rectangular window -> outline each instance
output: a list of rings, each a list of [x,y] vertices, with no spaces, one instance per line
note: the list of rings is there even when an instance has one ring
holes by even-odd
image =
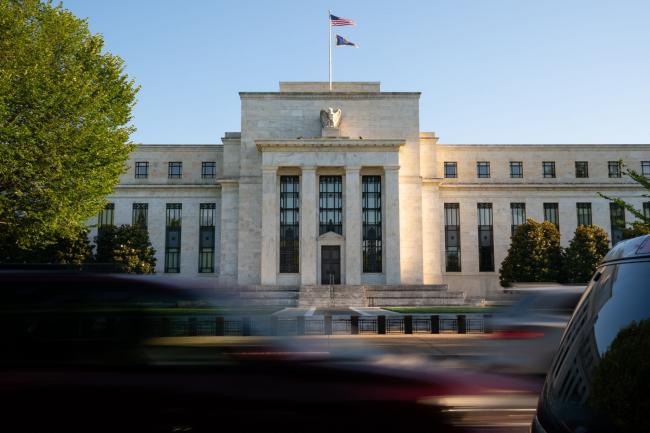
[[[99,211],[97,226],[100,228],[106,226],[114,225],[114,210],[115,208],[114,203],[107,203],[103,209]]]
[[[650,161],[641,161],[641,174],[646,177],[650,177]]]
[[[586,202],[584,203],[576,203],[577,215],[577,225],[583,225],[587,226],[592,225],[592,210],[591,203]]]
[[[513,234],[518,226],[523,224],[526,222],[526,218],[525,203],[510,203],[511,211],[511,217],[512,221],[511,230],[511,235]]]
[[[445,249],[446,271],[449,272],[461,272],[461,255],[460,232],[460,228],[459,203],[444,203],[444,210],[445,236]]]
[[[216,175],[216,163],[214,162],[202,162],[202,166],[201,177],[205,179],[206,178],[214,178]]]
[[[492,203],[477,203],[478,213],[479,260],[479,272],[494,272],[494,253],[493,234]]]
[[[510,162],[510,177],[513,178],[523,178],[523,162]]]
[[[480,178],[490,178],[490,162],[480,161],[478,162],[477,163],[477,177]]]
[[[173,179],[182,177],[182,162],[169,162],[168,165],[168,178]]]
[[[650,219],[650,202],[644,202],[643,205],[643,214],[646,219]]]
[[[166,229],[165,252],[165,266],[164,271],[167,273],[180,273],[181,241],[182,203],[168,203],[166,207]]]
[[[323,234],[329,232],[333,232],[342,235],[342,176],[320,176],[319,181],[319,234]]]
[[[198,273],[214,273],[215,239],[216,203],[201,203],[199,211],[199,262]]]
[[[362,176],[362,221],[363,225],[362,242],[363,268],[363,272],[368,273],[378,273],[382,272],[382,216],[381,208],[382,204],[381,197],[381,176]]]
[[[589,177],[588,166],[588,162],[586,161],[575,161],[575,174],[576,178],[587,178]]]
[[[608,174],[609,178],[621,178],[621,162],[619,161],[608,161]]]
[[[444,177],[447,178],[457,178],[457,162],[444,162]]]
[[[543,203],[544,213],[544,220],[553,223],[559,230],[559,207],[558,203]]]
[[[543,164],[543,177],[546,178],[555,178],[556,176],[555,162],[553,161],[544,161]]]
[[[133,203],[132,216],[132,226],[139,226],[146,230],[148,226],[148,203]]]
[[[299,273],[299,176],[280,176],[280,273]]]
[[[147,162],[136,162],[135,165],[135,178],[148,178],[148,169],[149,163]]]
[[[616,245],[619,242],[623,239],[623,232],[625,228],[625,209],[621,206],[616,203],[610,203],[610,212],[611,234],[612,246]]]

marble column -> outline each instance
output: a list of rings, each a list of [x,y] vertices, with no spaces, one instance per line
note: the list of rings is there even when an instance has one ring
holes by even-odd
[[[361,243],[362,239],[361,234],[362,227],[361,214],[361,192],[360,167],[346,167],[345,212],[345,218],[344,222],[345,230],[345,283],[349,285],[357,285],[361,284]]]
[[[237,180],[223,179],[218,182],[221,186],[221,237],[220,260],[220,280],[223,282],[237,282],[238,234],[238,184]]]
[[[386,284],[400,284],[401,280],[400,273],[400,227],[399,204],[399,166],[386,166],[384,173],[384,190],[383,199],[385,203],[385,232],[386,236],[384,248],[385,260],[386,270],[385,268]]]
[[[277,279],[278,255],[279,243],[279,230],[278,219],[279,213],[277,183],[277,167],[273,166],[264,166],[262,170],[262,231],[261,254],[261,285],[277,285]]]
[[[318,217],[316,181],[316,167],[303,167],[301,177],[300,200],[301,200],[300,211],[300,261],[301,285],[313,285],[317,284],[317,244],[318,228],[317,223]]]

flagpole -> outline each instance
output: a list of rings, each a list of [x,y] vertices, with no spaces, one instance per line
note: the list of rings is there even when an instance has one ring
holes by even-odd
[[[329,90],[331,93],[332,89],[332,49],[331,18],[331,10],[329,10],[328,12],[328,16],[329,38],[328,44],[329,50]]]

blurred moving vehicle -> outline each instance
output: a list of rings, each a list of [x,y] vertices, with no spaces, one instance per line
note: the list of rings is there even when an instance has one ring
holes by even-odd
[[[592,278],[569,323],[546,379],[532,426],[534,433],[557,432],[646,432],[650,430],[650,235],[620,242],[608,253]]]
[[[395,430],[448,432],[471,431],[476,418],[459,420],[453,409],[479,408],[487,413],[496,400],[503,408],[519,404],[523,397],[534,397],[539,385],[525,380],[473,372],[441,370],[421,359],[380,357],[372,350],[367,358],[357,352],[354,357],[340,355],[333,350],[315,351],[298,338],[289,341],[275,337],[169,337],[160,321],[160,310],[172,315],[171,309],[186,314],[202,306],[226,314],[234,308],[226,289],[193,287],[184,282],[127,276],[48,272],[0,272],[0,287],[5,301],[0,306],[0,331],[6,349],[1,359],[0,396],[3,402],[3,428],[8,431],[128,432],[203,432],[228,428],[245,431],[269,429],[280,425],[283,431],[331,431],[344,428],[359,431]]]
[[[481,359],[487,369],[527,374],[545,374],[549,368],[563,332],[584,290],[584,286],[554,286],[552,287],[538,287],[515,290],[520,297],[516,303],[497,312],[490,320],[490,326],[494,330],[485,346],[486,355]]]

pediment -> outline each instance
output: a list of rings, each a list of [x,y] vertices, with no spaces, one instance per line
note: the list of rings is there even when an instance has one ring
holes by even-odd
[[[330,231],[323,234],[319,236],[319,240],[322,241],[343,241],[344,237],[334,232]]]

